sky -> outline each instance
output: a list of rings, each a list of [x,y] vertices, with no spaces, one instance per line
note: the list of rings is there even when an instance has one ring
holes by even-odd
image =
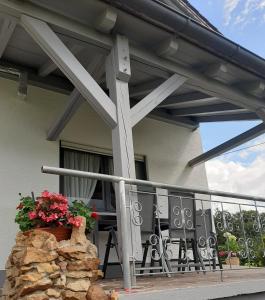
[[[265,29],[265,0],[189,0],[192,5],[215,26],[217,27],[220,32],[230,39],[265,59],[265,43],[263,40]],[[250,147],[246,149],[223,155],[207,162],[206,166],[209,188],[230,192],[244,193],[247,194],[265,196],[265,134],[235,149],[239,150],[243,148]],[[260,123],[258,122],[244,122],[232,122],[208,123],[202,124],[200,128],[202,137],[203,149],[206,151],[243,132]],[[262,145],[256,146],[258,144]]]

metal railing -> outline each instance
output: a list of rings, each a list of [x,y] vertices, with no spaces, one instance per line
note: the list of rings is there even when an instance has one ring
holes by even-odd
[[[122,261],[124,288],[130,288],[134,278],[147,275],[165,275],[170,276],[176,273],[218,271],[237,270],[243,270],[247,268],[259,268],[265,266],[265,198],[203,189],[190,188],[148,181],[130,179],[116,176],[43,166],[41,172],[65,176],[73,176],[89,178],[117,183],[118,201],[119,208],[117,211],[120,222],[118,228],[122,250]],[[135,256],[135,249],[140,246],[143,250],[141,258]],[[137,229],[140,233],[141,239],[136,240],[134,235]]]

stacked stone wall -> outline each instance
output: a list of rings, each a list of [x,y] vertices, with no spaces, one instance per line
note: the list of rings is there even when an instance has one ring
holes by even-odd
[[[99,260],[97,257],[97,248],[85,237],[85,219],[84,219],[80,228],[73,228],[71,239],[58,242],[53,234],[37,229],[32,231],[27,235],[21,232],[17,233],[16,243],[12,250],[6,265],[6,280],[4,286],[2,298],[4,300],[85,300],[105,300],[110,299],[97,283],[97,279],[103,276],[99,268]]]

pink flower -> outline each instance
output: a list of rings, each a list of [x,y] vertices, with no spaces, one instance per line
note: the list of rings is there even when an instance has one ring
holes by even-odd
[[[58,194],[56,196],[56,200],[60,201],[61,202],[66,204],[67,202],[68,204],[68,200],[67,197],[62,196],[64,195]]]
[[[56,202],[60,202],[66,204],[68,204],[68,199],[66,197],[61,194],[53,193],[48,192],[50,191],[44,190],[41,195],[42,198],[48,199]]]
[[[68,204],[60,203],[54,203],[50,205],[50,209],[55,210],[59,210],[61,213],[66,214],[66,213],[68,209]]]
[[[46,190],[44,190],[41,195],[41,197],[46,198],[50,198],[51,194],[51,193]]]
[[[76,227],[80,227],[82,223],[82,219],[80,217],[76,217],[70,216],[68,219],[68,224],[70,224]]]
[[[32,211],[33,212],[29,212],[28,215],[30,219],[31,220],[36,219],[37,215],[36,212]]]
[[[43,211],[39,211],[38,214],[39,217],[41,218],[45,218],[46,216],[44,212]]]

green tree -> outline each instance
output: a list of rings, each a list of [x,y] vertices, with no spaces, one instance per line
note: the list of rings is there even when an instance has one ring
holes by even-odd
[[[264,250],[265,242],[265,213],[257,214],[256,210],[242,210],[241,212],[231,213],[227,211],[222,212],[217,210],[214,216],[214,220],[219,248],[219,250],[224,251],[233,251],[237,248],[237,252],[240,257],[240,261],[241,265],[249,264],[253,266],[265,266]],[[229,241],[229,236],[224,233],[227,232],[232,235],[236,237],[236,241]]]

